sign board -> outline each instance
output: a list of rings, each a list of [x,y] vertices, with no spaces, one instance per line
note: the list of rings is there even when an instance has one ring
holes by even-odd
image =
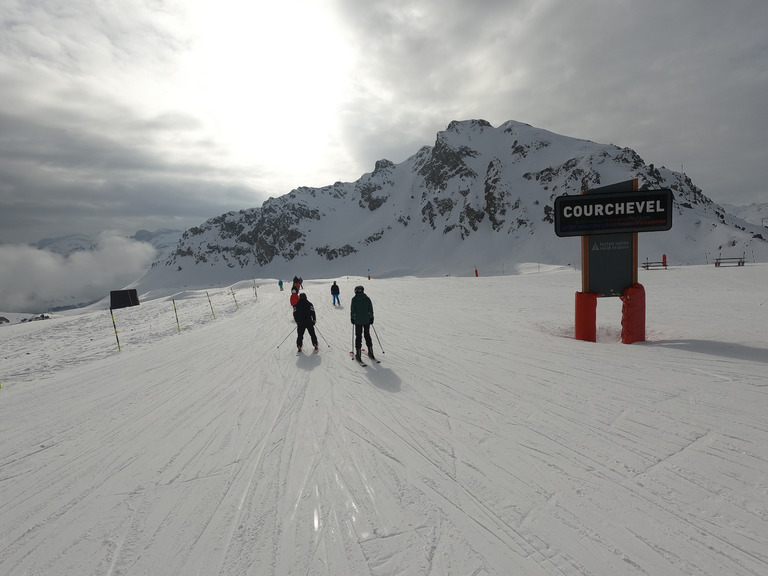
[[[117,309],[139,305],[140,303],[138,298],[136,289],[125,289],[127,290],[110,291],[110,309]]]
[[[582,250],[582,292],[597,294],[601,296],[620,297],[628,287],[637,282],[637,234],[632,232],[616,232],[609,234],[601,227],[601,233],[593,235],[581,234]],[[583,199],[593,195],[593,199],[602,199],[637,195],[637,179],[625,181],[586,191],[581,197],[573,197]]]
[[[579,196],[561,196],[556,198],[554,204],[555,231],[557,236],[562,237],[604,234],[645,232],[669,230],[672,226],[673,198],[672,191],[668,189],[638,191],[602,192],[598,188]]]
[[[607,234],[593,235],[585,237],[588,275],[586,282],[585,291],[605,297],[621,297],[627,288],[636,282],[635,254],[636,250],[636,235],[632,233],[619,233],[617,234]]]

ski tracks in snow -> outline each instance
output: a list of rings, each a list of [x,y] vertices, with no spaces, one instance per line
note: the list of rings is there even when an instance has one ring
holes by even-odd
[[[23,389],[26,418],[0,427],[6,449],[0,461],[0,513],[3,529],[0,569],[9,574],[141,574],[373,576],[459,574],[487,575],[692,574],[762,575],[768,565],[760,536],[768,525],[763,380],[758,362],[742,368],[714,357],[701,358],[694,372],[681,367],[679,346],[652,342],[613,351],[610,341],[597,346],[564,337],[559,318],[546,315],[548,298],[529,288],[524,305],[536,308],[537,329],[531,329],[528,313],[514,305],[487,307],[488,298],[473,301],[478,286],[502,294],[509,279],[445,279],[436,281],[408,279],[366,285],[377,313],[373,348],[383,362],[362,368],[348,359],[351,334],[347,308],[332,308],[324,295],[328,282],[307,282],[307,291],[318,312],[320,354],[294,354],[295,331],[286,294],[262,289],[258,301],[245,299],[188,329],[139,323],[121,339],[123,353],[103,351],[110,339],[92,344],[86,318],[71,321],[83,331],[75,340],[86,359],[68,358],[65,338],[45,358],[45,377],[37,382],[18,342],[7,348],[15,381],[35,383]],[[158,318],[152,302],[141,305],[143,319]],[[3,385],[5,411],[17,397]],[[403,298],[404,287],[430,297]],[[342,283],[342,299],[352,291],[354,280]],[[67,333],[64,320],[52,329]],[[749,359],[755,349],[737,350]]]

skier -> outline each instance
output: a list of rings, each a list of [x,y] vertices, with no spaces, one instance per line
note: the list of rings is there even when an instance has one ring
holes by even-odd
[[[334,307],[338,303],[340,307],[340,301],[339,297],[340,291],[339,287],[336,282],[335,280],[331,288],[331,293],[333,297],[333,303]]]
[[[370,333],[370,327],[374,321],[373,305],[370,299],[364,292],[364,286],[357,286],[354,291],[356,295],[352,298],[350,308],[351,322],[355,327],[355,348],[356,352],[355,359],[361,363],[361,347],[363,334],[364,334],[369,358],[376,360],[372,350],[372,341]]]
[[[299,298],[300,300],[298,286],[294,285],[291,290],[290,303],[292,307],[295,307],[299,300]]]
[[[283,291],[283,282],[281,278],[278,283],[280,291]]]
[[[302,350],[303,337],[305,330],[308,332],[315,351],[318,351],[318,342],[314,328],[316,317],[314,306],[308,300],[306,294],[302,292],[297,303],[294,307],[293,316],[297,326],[297,343],[298,353]]]

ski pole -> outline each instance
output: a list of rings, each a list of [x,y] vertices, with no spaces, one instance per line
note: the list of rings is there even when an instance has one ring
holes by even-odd
[[[319,334],[324,341],[329,348],[330,346],[327,341],[323,335],[315,325],[314,327],[315,331]]]
[[[286,337],[280,342],[277,347],[278,348],[290,337],[293,332],[293,327]]]
[[[371,326],[373,329],[380,347],[383,354],[385,352],[382,345],[375,328],[373,324],[371,324]]]

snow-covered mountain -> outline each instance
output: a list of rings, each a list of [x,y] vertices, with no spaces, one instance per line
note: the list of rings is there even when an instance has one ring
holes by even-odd
[[[77,252],[85,252],[97,250],[98,244],[97,240],[89,236],[77,234],[63,236],[52,238],[46,238],[39,241],[35,246],[38,250],[46,250],[64,256],[68,256]]]
[[[184,232],[177,248],[165,259],[155,262],[148,274],[136,284],[141,288],[208,285],[212,276],[228,282],[247,277],[326,277],[343,274],[370,274],[380,278],[402,275],[470,275],[477,266],[483,274],[502,274],[525,262],[578,265],[581,245],[577,238],[556,238],[553,223],[553,200],[561,194],[577,194],[586,189],[637,178],[641,189],[671,188],[675,196],[674,225],[670,232],[641,234],[638,256],[656,261],[665,253],[672,264],[704,263],[719,255],[741,255],[760,260],[768,259],[768,243],[763,229],[731,214],[710,200],[685,174],[648,164],[632,149],[567,137],[511,120],[495,128],[484,120],[452,121],[445,131],[438,132],[434,146],[425,146],[402,163],[380,160],[373,170],[354,182],[340,182],[320,188],[300,187],[279,198],[270,198],[260,207],[222,214]]]
[[[143,229],[138,231],[130,238],[137,241],[149,243],[157,250],[158,256],[158,260],[167,257],[178,245],[180,239],[183,232],[181,230],[165,229],[166,228],[151,232]]]
[[[66,257],[78,252],[91,252],[99,249],[99,239],[91,236],[76,234],[52,238],[45,238],[34,244],[37,249],[56,253]],[[181,230],[161,229],[153,232],[142,230],[137,231],[130,239],[151,244],[156,249],[158,260],[167,257],[176,247],[182,234]]]
[[[746,206],[740,206],[729,204],[722,204],[723,208],[732,214],[752,224],[759,225],[763,227],[768,227],[768,203],[754,203]]]

